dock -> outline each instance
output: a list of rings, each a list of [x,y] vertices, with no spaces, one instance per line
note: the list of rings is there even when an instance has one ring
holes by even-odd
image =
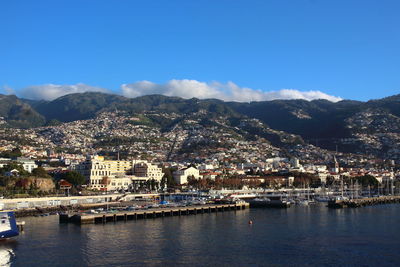
[[[59,219],[60,223],[64,223],[89,224],[103,223],[133,220],[155,218],[171,216],[194,215],[208,213],[213,213],[242,210],[249,208],[249,203],[238,203],[234,204],[214,204],[194,206],[177,207],[154,208],[143,210],[134,210],[130,211],[126,210],[121,211],[91,214],[86,213],[74,214],[60,214]]]
[[[331,208],[344,208],[348,207],[353,208],[368,206],[372,205],[385,204],[396,203],[400,203],[400,196],[382,196],[380,197],[375,197],[358,199],[340,200],[333,200],[328,202],[328,207]]]

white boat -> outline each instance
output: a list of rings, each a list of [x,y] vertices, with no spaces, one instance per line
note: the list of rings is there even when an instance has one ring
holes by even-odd
[[[296,204],[305,206],[308,205],[309,205],[309,200],[305,199],[298,199],[296,202]]]

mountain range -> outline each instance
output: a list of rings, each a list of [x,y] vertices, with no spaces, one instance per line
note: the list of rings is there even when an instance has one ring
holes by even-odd
[[[303,100],[277,100],[245,103],[235,102],[226,102],[215,99],[200,100],[195,98],[189,99],[159,95],[151,95],[134,98],[128,98],[118,95],[93,92],[66,95],[51,101],[38,101],[22,99],[12,95],[0,95],[0,117],[4,117],[2,126],[22,128],[36,127],[80,120],[92,119],[102,112],[118,110],[134,115],[149,112],[184,114],[189,114],[205,110],[211,117],[225,116],[233,120],[245,117],[258,119],[272,129],[298,135],[302,137],[306,142],[332,150],[338,148],[346,152],[352,152],[384,154],[393,149],[392,142],[396,143],[400,133],[400,95],[365,102],[348,100],[333,102],[322,100],[307,101]],[[369,145],[368,139],[372,139],[373,145]]]

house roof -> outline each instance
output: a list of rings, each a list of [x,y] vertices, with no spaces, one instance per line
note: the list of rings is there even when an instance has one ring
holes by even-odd
[[[62,179],[63,180],[61,180],[58,182],[60,186],[65,187],[72,187],[72,184],[67,181]]]

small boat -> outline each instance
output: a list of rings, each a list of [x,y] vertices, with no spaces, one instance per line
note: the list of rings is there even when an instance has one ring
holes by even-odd
[[[14,212],[0,212],[0,240],[16,236],[20,235],[19,234],[19,230],[16,221]]]
[[[92,209],[87,212],[89,214],[98,214],[99,212],[95,210]]]
[[[296,204],[303,205],[304,206],[309,205],[309,200],[305,199],[298,199],[296,203]]]

